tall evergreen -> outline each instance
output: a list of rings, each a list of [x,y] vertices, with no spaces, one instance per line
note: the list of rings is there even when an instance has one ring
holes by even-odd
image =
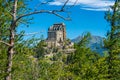
[[[107,78],[111,80],[116,80],[120,79],[120,67],[119,69],[120,65],[120,0],[116,0],[114,5],[112,7],[111,5],[111,10],[110,10],[107,12],[105,17],[106,19],[110,24],[110,30],[107,35],[107,37],[104,41],[105,46],[108,50],[108,57],[106,59],[108,66],[108,74]]]

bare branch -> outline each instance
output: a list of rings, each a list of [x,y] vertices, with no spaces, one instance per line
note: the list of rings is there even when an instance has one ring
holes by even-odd
[[[39,10],[39,11],[34,11],[30,13],[24,14],[20,16],[16,19],[15,24],[20,19],[24,17],[29,16],[34,14],[40,14],[40,13],[48,13],[48,14],[53,14],[65,20],[70,20],[70,18],[66,18],[62,16],[56,12],[65,12],[65,10],[64,9],[68,2],[69,2],[69,0],[67,0],[61,8],[60,10]],[[50,1],[46,2],[47,3]],[[51,0],[50,0],[51,1]]]
[[[71,20],[71,18],[66,18],[59,14],[55,12],[53,12],[51,13],[65,20]]]
[[[48,1],[41,2],[34,7],[35,11],[36,11],[38,7],[42,5],[47,4],[53,0],[50,0]]]
[[[67,0],[64,4],[61,9],[61,11],[64,11],[65,6],[66,6],[69,1],[70,0]]]
[[[40,13],[51,13],[51,11],[47,10],[39,10],[41,11],[36,11],[26,14],[19,16],[16,20],[16,22],[20,19],[27,16]]]
[[[27,26],[28,26],[28,24],[29,22],[20,21],[19,19],[19,23],[23,24]]]
[[[22,15],[16,19],[15,23],[20,19],[27,16],[35,14],[44,13],[54,14],[55,15],[65,20],[71,20],[69,19],[64,17],[57,13],[55,12],[64,12],[60,10],[55,11],[54,9],[53,11],[47,10],[39,10],[41,11],[36,11],[26,14]]]
[[[4,41],[0,40],[0,43],[2,43],[8,46],[12,46],[10,44]]]
[[[74,4],[70,6],[66,9],[69,9],[75,6],[78,1],[79,0],[77,0],[73,3]]]
[[[24,34],[15,34],[17,35],[28,36],[29,36],[41,33],[46,32],[44,31],[39,31],[41,32],[36,32]]]

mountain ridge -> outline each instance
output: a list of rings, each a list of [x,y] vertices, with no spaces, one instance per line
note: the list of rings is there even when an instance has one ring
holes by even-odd
[[[101,54],[105,51],[103,40],[104,40],[104,37],[93,35],[92,34],[89,44],[86,45],[90,48],[92,49],[90,50],[97,52]],[[79,36],[71,40],[72,42],[77,43],[82,39],[82,36]]]

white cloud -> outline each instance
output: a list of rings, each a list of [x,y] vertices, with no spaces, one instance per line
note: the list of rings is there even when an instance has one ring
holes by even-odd
[[[81,8],[81,9],[94,11],[107,11],[109,9],[105,8]]]
[[[81,10],[82,9],[89,10],[102,11],[106,11],[109,7],[110,6],[114,4],[114,1],[112,0],[78,0],[76,4],[76,5],[80,5]],[[66,0],[54,0],[54,2],[51,2],[50,5],[59,5],[57,6],[62,5],[63,5]],[[68,4],[69,5],[71,5],[75,3],[75,0],[70,0]]]
[[[51,2],[50,5],[62,5],[62,3],[58,1],[54,2]]]

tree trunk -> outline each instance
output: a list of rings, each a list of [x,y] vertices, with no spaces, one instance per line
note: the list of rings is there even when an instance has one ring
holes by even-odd
[[[11,80],[11,76],[12,66],[12,62],[14,51],[14,34],[15,36],[13,29],[10,34],[10,42],[9,42],[11,46],[9,46],[8,51],[8,55],[7,53],[8,58],[7,69],[7,73],[6,80]]]
[[[15,34],[16,22],[17,6],[17,4],[18,0],[14,0],[13,8],[12,12],[13,10],[12,15],[12,20],[10,28],[9,44],[10,44],[10,45],[8,49],[8,55],[7,53],[8,59],[6,60],[8,60],[6,72],[7,72],[6,80],[11,80],[12,64],[12,62],[14,51],[14,46],[15,40],[14,42],[15,38]]]

